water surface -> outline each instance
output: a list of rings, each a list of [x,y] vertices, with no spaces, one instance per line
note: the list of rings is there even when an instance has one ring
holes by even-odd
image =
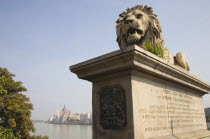
[[[92,126],[90,125],[72,125],[56,124],[38,123],[34,123],[35,129],[36,127],[36,132],[34,133],[32,133],[32,135],[36,135],[47,136],[50,138],[48,139],[92,139]]]

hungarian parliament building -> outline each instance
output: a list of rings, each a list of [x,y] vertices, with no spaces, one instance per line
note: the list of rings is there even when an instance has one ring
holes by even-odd
[[[92,124],[92,114],[90,113],[73,114],[69,111],[67,110],[65,106],[64,106],[61,112],[57,112],[53,117],[49,118],[48,123],[57,124]]]

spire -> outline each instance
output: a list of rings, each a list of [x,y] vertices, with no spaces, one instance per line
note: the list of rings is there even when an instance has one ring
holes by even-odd
[[[64,109],[63,107],[62,112],[66,112],[67,111],[65,106],[64,104]]]

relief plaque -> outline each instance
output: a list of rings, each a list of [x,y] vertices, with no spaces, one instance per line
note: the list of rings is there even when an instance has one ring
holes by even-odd
[[[125,127],[127,123],[126,106],[126,101],[124,89],[115,87],[113,88],[107,88],[103,90],[102,91],[100,94],[100,122],[101,126],[105,129],[119,129]]]

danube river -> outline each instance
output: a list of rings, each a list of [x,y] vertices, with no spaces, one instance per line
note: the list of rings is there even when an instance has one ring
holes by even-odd
[[[50,138],[48,139],[92,139],[92,126],[90,125],[71,125],[57,124],[37,123],[39,122],[35,123],[34,122],[35,129],[36,127],[36,132],[34,133],[32,133],[32,135],[36,135],[47,136]]]

